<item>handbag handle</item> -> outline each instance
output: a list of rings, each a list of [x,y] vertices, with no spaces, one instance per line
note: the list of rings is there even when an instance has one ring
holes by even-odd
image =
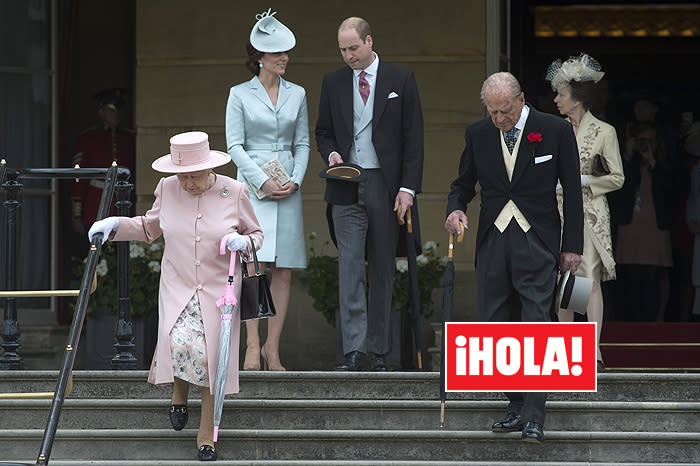
[[[256,252],[255,246],[253,241],[251,237],[249,236],[250,243],[251,243],[253,259],[254,263],[255,271],[255,275],[260,275],[259,265]],[[243,272],[243,277],[246,278],[250,275],[248,275],[247,267],[245,265],[243,268],[242,266]]]

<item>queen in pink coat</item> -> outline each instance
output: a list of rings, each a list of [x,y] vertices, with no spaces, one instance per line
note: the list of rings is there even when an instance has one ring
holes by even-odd
[[[187,402],[190,384],[202,387],[202,415],[197,439],[198,457],[204,460],[216,459],[213,436],[213,379],[216,373],[218,355],[220,315],[216,302],[223,294],[228,276],[229,256],[219,254],[219,243],[226,236],[229,250],[237,251],[247,260],[251,252],[250,237],[258,250],[263,242],[263,235],[249,198],[249,191],[245,185],[231,178],[214,173],[211,169],[232,161],[226,153],[210,150],[207,133],[190,132],[173,136],[170,141],[171,152],[153,162],[152,166],[156,171],[176,174],[160,180],[154,192],[156,198],[151,209],[145,215],[134,217],[110,217],[95,223],[89,231],[90,240],[99,231],[114,241],[137,240],[151,242],[162,235],[165,241],[159,288],[159,318],[158,339],[148,381],[158,385],[174,383],[169,414],[173,428],[180,431],[188,421]],[[226,394],[237,393],[239,389],[238,366],[240,315],[237,305],[233,316],[229,366],[226,384]],[[234,286],[240,298],[241,272],[239,263],[236,268]]]

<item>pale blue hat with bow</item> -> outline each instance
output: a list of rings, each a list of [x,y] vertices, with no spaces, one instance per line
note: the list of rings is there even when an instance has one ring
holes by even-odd
[[[292,49],[296,43],[295,37],[291,30],[284,25],[273,16],[277,13],[275,12],[270,13],[271,8],[264,12],[256,15],[257,22],[253,28],[250,35],[250,43],[258,51],[267,53],[284,52]]]

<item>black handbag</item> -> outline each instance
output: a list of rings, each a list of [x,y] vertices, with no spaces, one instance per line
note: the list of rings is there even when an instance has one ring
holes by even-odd
[[[240,311],[241,315],[241,321],[245,321],[273,317],[277,314],[273,302],[267,277],[264,273],[260,273],[256,251],[252,238],[249,237],[252,247],[252,252],[255,270],[255,275],[249,275],[246,264],[243,264],[242,271],[242,282]]]

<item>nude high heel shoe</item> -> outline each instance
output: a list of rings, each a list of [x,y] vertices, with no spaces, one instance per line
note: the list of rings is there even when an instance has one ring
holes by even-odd
[[[286,371],[286,369],[281,363],[278,353],[274,354],[268,354],[264,345],[261,350],[261,354],[263,361],[263,369],[271,371]]]
[[[247,347],[243,367],[243,371],[259,371],[261,368],[260,357],[261,359],[261,350],[258,346],[257,348]]]

